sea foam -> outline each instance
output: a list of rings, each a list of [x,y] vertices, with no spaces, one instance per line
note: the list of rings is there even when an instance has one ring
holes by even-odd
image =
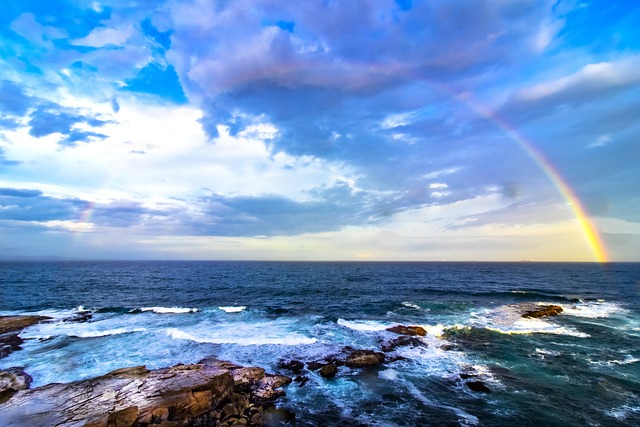
[[[236,313],[244,311],[246,308],[246,306],[221,306],[217,308],[227,313]]]
[[[176,314],[195,313],[201,310],[197,308],[193,308],[173,307],[163,307],[157,306],[155,307],[143,307],[139,309],[142,312],[151,312],[159,314]]]

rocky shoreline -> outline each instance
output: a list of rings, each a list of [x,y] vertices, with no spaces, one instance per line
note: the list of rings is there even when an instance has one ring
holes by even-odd
[[[395,351],[404,346],[416,347],[429,345],[419,338],[426,335],[426,330],[419,326],[397,325],[386,329],[398,337],[380,341],[379,346],[382,351],[344,347],[341,351],[318,360],[280,360],[278,367],[288,375],[271,374],[259,367],[245,367],[211,357],[194,364],[149,370],[144,366],[130,367],[116,370],[100,377],[63,384],[55,383],[30,389],[31,377],[19,366],[0,371],[0,426],[58,427],[96,426],[126,427],[274,426],[291,424],[295,419],[295,414],[276,406],[276,401],[287,393],[281,388],[295,382],[300,388],[307,383],[312,372],[316,372],[325,379],[335,378],[342,370],[364,369],[405,359]],[[24,328],[50,319],[40,316],[0,316],[0,359],[19,349],[22,342],[19,333]],[[492,392],[476,372],[468,371],[459,373],[456,382],[462,381],[472,392],[488,393]],[[522,317],[535,318],[558,315],[562,310],[559,306],[539,306],[534,308],[523,305]],[[444,344],[441,349],[450,350],[459,345],[465,345],[469,338],[452,331],[444,332],[454,344]],[[91,321],[90,315],[84,315],[67,321]]]

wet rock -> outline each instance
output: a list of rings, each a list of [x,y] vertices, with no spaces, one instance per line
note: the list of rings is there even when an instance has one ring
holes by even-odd
[[[4,334],[10,332],[16,332],[45,320],[51,319],[49,317],[43,316],[32,316],[28,315],[26,316],[0,316],[0,334]]]
[[[310,361],[306,363],[307,369],[314,371],[319,369],[323,367],[327,363],[323,363],[318,361]]]
[[[423,327],[419,326],[413,326],[397,325],[386,329],[387,331],[402,335],[417,336],[415,335],[421,336],[425,336],[427,332]]]
[[[292,378],[282,375],[273,375],[267,374],[252,387],[251,392],[252,399],[256,402],[261,403],[269,402],[286,395],[286,393],[279,387],[292,383]]]
[[[281,409],[274,407],[270,407],[265,410],[263,416],[263,425],[269,427],[273,427],[280,426],[286,423],[290,423],[295,420],[295,413],[285,409]]]
[[[540,306],[538,309],[525,312],[522,316],[524,318],[540,318],[550,316],[555,316],[563,311],[562,307],[555,305],[549,305],[545,306]]]
[[[376,352],[372,350],[353,350],[347,357],[345,361],[345,365],[352,368],[358,368],[371,366],[375,366],[381,364],[385,361],[385,355],[380,352]]]
[[[8,400],[17,392],[21,390],[27,390],[32,382],[31,376],[24,372],[22,368],[15,367],[4,370],[0,370],[0,404]]]
[[[20,350],[22,345],[23,341],[17,334],[13,334],[9,333],[8,334],[0,335],[0,359],[5,357],[14,351]]]
[[[467,387],[473,391],[486,393],[490,393],[491,391],[486,385],[486,384],[481,381],[469,381],[465,383]]]
[[[320,375],[325,378],[334,378],[336,375],[338,370],[336,366],[336,365],[331,363],[324,366],[320,369]]]
[[[426,346],[428,345],[415,336],[411,336],[403,335],[403,336],[393,339],[382,344],[381,348],[383,352],[389,352],[394,350],[399,347],[410,346],[414,347],[421,346]]]
[[[303,387],[309,380],[310,379],[306,376],[298,376],[292,381],[298,383],[299,388],[300,387]]]
[[[93,314],[91,311],[81,311],[73,316],[67,317],[63,319],[63,322],[67,322],[82,323],[88,322],[92,320]]]
[[[289,370],[296,374],[300,373],[301,371],[304,367],[305,366],[303,362],[296,360],[290,360],[288,361],[281,361],[279,362],[279,366],[280,368]]]

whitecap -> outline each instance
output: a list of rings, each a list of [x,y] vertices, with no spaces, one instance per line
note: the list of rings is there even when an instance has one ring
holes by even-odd
[[[624,406],[617,407],[605,412],[605,414],[611,417],[615,418],[620,421],[624,421],[631,413],[635,413],[640,412],[640,406],[636,406],[622,405]]]
[[[269,334],[262,334],[258,330],[254,335],[237,334],[232,330],[228,332],[216,333],[214,331],[194,333],[185,331],[175,328],[170,328],[165,332],[172,338],[192,341],[200,343],[223,344],[236,344],[242,346],[277,345],[290,346],[314,344],[318,341],[316,338],[310,337],[295,333],[279,335]]]
[[[402,305],[406,307],[418,310],[424,310],[422,307],[421,307],[418,305],[407,301],[403,301],[405,302],[402,302]],[[428,311],[429,310],[425,310],[426,311]]]
[[[158,306],[154,307],[143,307],[138,310],[145,312],[151,312],[159,314],[177,314],[194,313],[200,311],[198,308],[194,308],[172,307],[163,307]]]
[[[337,324],[350,329],[360,331],[383,331],[391,325],[375,321],[367,320],[346,320],[339,317]]]
[[[628,311],[615,303],[607,302],[603,300],[598,300],[596,301],[592,301],[576,304],[560,304],[563,310],[563,313],[568,315],[586,318],[606,318],[613,314],[619,313],[624,314]]]
[[[246,306],[222,306],[217,308],[227,313],[236,313],[241,312],[246,309]]]
[[[76,332],[67,334],[68,336],[82,338],[92,338],[124,334],[138,332],[143,332],[147,330],[144,328],[114,328],[116,329],[98,330],[92,330],[80,332]]]

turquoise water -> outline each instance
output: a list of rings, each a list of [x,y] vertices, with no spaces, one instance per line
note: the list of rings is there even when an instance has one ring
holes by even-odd
[[[0,262],[0,314],[41,313],[55,319],[23,330],[24,348],[0,360],[0,367],[21,366],[34,377],[34,386],[93,377],[120,367],[143,364],[153,368],[198,361],[209,356],[296,376],[278,366],[279,360],[316,360],[339,352],[346,346],[379,351],[383,343],[398,336],[384,329],[397,324],[422,325],[428,332],[417,347],[402,347],[386,355],[405,358],[379,367],[359,370],[341,367],[335,379],[323,379],[317,372],[303,371],[310,380],[302,387],[290,384],[279,404],[297,412],[295,425],[374,425],[378,426],[409,425],[640,425],[640,264],[506,263],[302,263],[268,262]],[[526,306],[555,303],[564,309],[560,316],[525,320],[521,315]],[[80,323],[68,320],[84,312],[92,312],[91,321]],[[472,391],[466,383],[480,381],[490,392]]]

